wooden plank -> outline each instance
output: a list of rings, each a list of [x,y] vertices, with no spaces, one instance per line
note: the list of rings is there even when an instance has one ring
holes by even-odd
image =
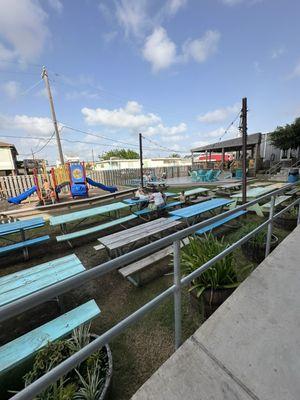
[[[195,232],[195,234],[200,235],[202,234],[210,231],[225,224],[225,223],[237,218],[247,213],[247,211],[241,210],[236,213],[229,216],[210,225],[200,229],[199,230]]]
[[[180,209],[169,212],[170,216],[171,215],[179,216],[183,218],[187,218],[207,212],[228,204],[232,203],[233,201],[229,199],[220,198],[216,198],[204,202]]]
[[[73,267],[61,268],[60,269],[59,273],[57,272],[47,275],[46,273],[39,276],[38,279],[34,276],[28,280],[24,279],[24,285],[18,287],[14,290],[2,293],[0,296],[0,305],[2,306],[25,296],[52,285],[65,279],[72,276],[84,271],[85,269],[81,264]]]
[[[29,247],[40,244],[51,239],[49,235],[45,235],[43,236],[15,243],[0,247],[0,254],[3,254],[20,249]]]
[[[3,286],[11,282],[16,282],[26,276],[29,277],[32,275],[39,273],[44,270],[54,268],[58,268],[64,265],[68,266],[77,265],[81,265],[81,262],[75,254],[71,254],[45,263],[40,264],[36,266],[7,275],[0,277],[0,294],[4,292]]]
[[[105,249],[105,246],[101,244],[94,246],[94,249],[97,251],[104,249]]]
[[[173,252],[173,246],[171,245],[167,247],[146,257],[127,266],[120,269],[119,268],[119,273],[125,278],[131,275],[141,271],[150,265],[172,254]],[[189,243],[189,239],[185,238],[184,240],[183,238],[183,242],[184,243],[180,242],[180,246],[181,248]]]
[[[71,240],[80,237],[106,229],[123,223],[134,219],[138,217],[135,215],[129,215],[106,223],[105,223],[93,227],[78,231],[62,235],[56,237],[56,240],[59,242],[67,240]]]
[[[151,229],[143,229],[138,233],[133,236],[125,238],[123,238],[118,241],[113,243],[105,241],[101,241],[108,249],[112,250],[123,247],[124,246],[148,237],[152,236],[156,234],[172,228],[182,223],[179,221],[175,221],[171,220],[171,221],[166,222],[162,225],[154,227]]]
[[[21,230],[21,229],[26,230],[33,229],[37,227],[43,226],[45,223],[44,219],[41,217],[38,217],[30,219],[27,220],[17,221],[7,224],[1,224],[0,227],[0,235],[6,235],[8,234],[17,232]]]
[[[91,300],[72,310],[18,338],[6,344],[0,348],[0,372],[3,373],[14,367],[34,354],[49,343],[58,339],[72,332],[73,329],[91,320],[100,314],[100,310],[95,301]]]
[[[81,219],[89,218],[90,217],[107,213],[113,211],[124,209],[129,207],[128,205],[121,202],[117,202],[115,203],[111,203],[111,204],[87,209],[85,210],[79,211],[52,217],[50,219],[50,225],[54,226],[57,225],[61,224],[75,221]]]
[[[275,198],[275,207],[276,207],[282,203],[290,199],[290,196],[288,195],[282,195],[284,196],[279,196]],[[260,206],[265,210],[269,210],[271,207],[271,201],[270,201]]]

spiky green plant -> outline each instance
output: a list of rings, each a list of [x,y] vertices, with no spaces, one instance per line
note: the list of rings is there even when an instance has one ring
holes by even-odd
[[[76,372],[80,380],[81,384],[80,388],[74,396],[74,400],[97,400],[101,393],[104,383],[104,379],[101,375],[101,368],[98,362],[91,368],[88,368],[86,374],[86,378],[83,377],[77,369]]]
[[[188,245],[183,248],[181,252],[181,263],[184,275],[188,275],[205,263],[216,256],[228,247],[228,245],[224,243],[223,239],[220,240],[210,234],[201,238],[197,237],[192,237]],[[198,277],[191,282],[191,290],[195,290],[197,297],[200,297],[203,293],[205,289],[209,289],[213,290],[223,288],[234,288],[238,286],[238,278],[233,263],[233,255],[229,254],[209,268]]]

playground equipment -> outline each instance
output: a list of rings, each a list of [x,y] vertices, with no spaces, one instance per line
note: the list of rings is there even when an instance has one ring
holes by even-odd
[[[54,202],[59,201],[59,195],[64,187],[68,188],[72,197],[88,197],[89,184],[90,185],[112,193],[116,192],[118,190],[116,186],[107,186],[101,183],[97,182],[86,176],[86,171],[84,162],[79,163],[69,163],[51,169],[50,173],[47,172],[45,163],[43,166],[41,171],[34,170],[34,186],[17,196],[8,198],[7,201],[14,204],[19,204],[33,194],[37,193],[40,203],[45,205],[48,200]]]

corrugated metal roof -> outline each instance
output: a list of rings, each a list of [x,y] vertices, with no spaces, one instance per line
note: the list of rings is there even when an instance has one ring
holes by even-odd
[[[217,142],[212,144],[199,147],[191,149],[192,152],[215,151],[222,151],[223,147],[226,151],[232,151],[240,149],[242,146],[242,137],[238,137],[240,138],[236,138],[227,140],[221,142]],[[247,146],[252,146],[261,142],[261,133],[256,133],[247,136]]]

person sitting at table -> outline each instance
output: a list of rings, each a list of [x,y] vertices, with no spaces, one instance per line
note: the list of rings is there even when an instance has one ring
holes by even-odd
[[[139,187],[134,195],[142,201],[139,204],[139,208],[140,210],[148,206],[149,202],[149,196],[147,195],[142,187]]]
[[[152,193],[149,198],[149,208],[153,210],[157,210],[159,216],[161,212],[161,210],[165,204],[165,200],[163,194],[156,188],[154,188]]]
[[[185,191],[184,193],[184,191],[181,191],[179,197],[179,201],[183,203],[187,202],[186,201]]]

